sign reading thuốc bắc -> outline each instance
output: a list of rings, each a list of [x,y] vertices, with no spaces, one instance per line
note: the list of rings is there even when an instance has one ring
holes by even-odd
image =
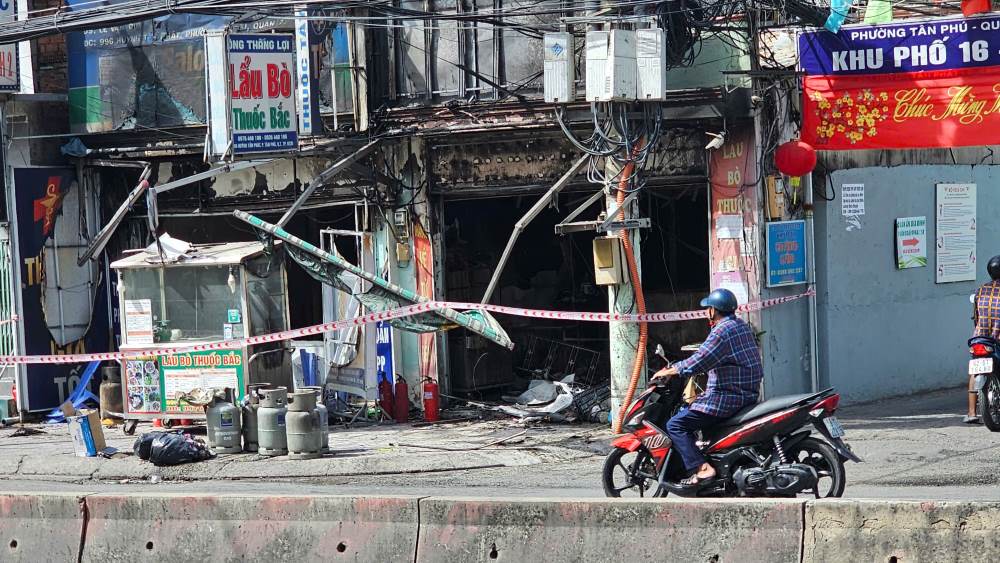
[[[230,34],[227,39],[230,92],[230,119],[232,150],[236,154],[278,152],[296,149],[298,145],[297,130],[297,117],[294,81],[296,60],[293,36],[276,34]]]

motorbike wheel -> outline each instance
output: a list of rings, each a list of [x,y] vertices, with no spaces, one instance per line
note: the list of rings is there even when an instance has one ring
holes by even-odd
[[[660,488],[657,482],[657,473],[654,461],[647,449],[641,448],[633,453],[621,448],[615,448],[608,456],[605,461],[602,473],[602,483],[606,496],[615,498],[628,497],[663,497],[667,495],[667,491]]]
[[[990,431],[995,432],[1000,431],[1000,382],[996,376],[989,376],[984,387],[979,393],[979,402],[983,423]]]
[[[833,448],[824,441],[811,437],[806,437],[787,452],[788,459],[792,463],[800,463],[809,465],[815,469],[819,478],[817,485],[819,497],[833,498],[842,497],[846,484],[846,471],[842,460]]]

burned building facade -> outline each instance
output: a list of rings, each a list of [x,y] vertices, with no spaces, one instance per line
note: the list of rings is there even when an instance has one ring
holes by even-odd
[[[152,243],[164,233],[194,244],[257,240],[262,234],[233,216],[235,209],[250,213],[397,286],[429,299],[565,312],[634,312],[627,273],[609,281],[594,273],[611,257],[596,240],[616,237],[606,223],[627,207],[648,312],[694,310],[701,295],[716,285],[742,286],[744,300],[769,295],[760,282],[761,231],[753,226],[762,216],[758,114],[751,99],[747,34],[735,30],[698,39],[697,48],[671,55],[663,100],[636,110],[657,133],[657,142],[645,148],[640,188],[619,210],[609,203],[619,171],[609,169],[578,145],[594,132],[601,105],[580,101],[557,107],[543,100],[543,32],[566,28],[580,36],[598,20],[578,22],[559,2],[401,2],[386,11],[359,7],[298,13],[299,19],[174,15],[119,26],[55,35],[31,42],[32,90],[7,96],[5,107],[9,201],[19,198],[14,168],[64,167],[80,198],[78,207],[61,207],[57,218],[74,232],[45,265],[45,279],[87,267],[91,305],[74,314],[108,338],[78,351],[116,348],[121,315],[109,262]],[[399,376],[408,382],[414,405],[423,379],[436,379],[445,394],[464,396],[507,388],[520,378],[576,376],[584,385],[604,384],[633,361],[637,342],[608,323],[495,315],[515,346],[509,351],[463,328],[421,333],[382,323],[290,344],[319,353],[326,382],[354,381],[373,398],[379,376]],[[236,154],[212,141],[220,127],[206,35],[222,32],[288,34],[296,43],[295,83],[297,140],[294,150]],[[306,268],[288,264],[290,326],[301,328],[367,311],[340,288],[322,284]],[[650,342],[661,342],[673,358],[706,334],[703,320],[650,325]],[[57,281],[44,293],[64,296],[63,317],[45,300],[39,330],[66,331],[66,311],[85,300]],[[22,399],[27,411],[49,408],[65,396],[37,390],[38,401]],[[719,214],[742,217],[741,227],[723,233]],[[12,268],[11,287],[24,286],[26,269]],[[583,45],[580,41],[576,87],[583,92]],[[36,354],[21,334],[10,346]],[[720,136],[728,140],[720,147],[705,147]],[[52,388],[48,375],[35,384]]]

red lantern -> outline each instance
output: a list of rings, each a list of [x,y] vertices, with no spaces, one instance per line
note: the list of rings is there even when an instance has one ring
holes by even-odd
[[[795,177],[802,176],[811,172],[815,167],[817,159],[815,149],[809,144],[799,140],[793,140],[780,145],[775,152],[775,163],[779,171],[789,176]]]

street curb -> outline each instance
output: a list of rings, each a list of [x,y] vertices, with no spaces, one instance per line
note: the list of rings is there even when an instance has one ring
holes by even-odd
[[[808,561],[828,561],[841,559],[848,553],[854,561],[931,561],[979,562],[996,561],[1000,550],[1000,538],[997,533],[1000,516],[1000,502],[838,500],[806,503],[803,560]]]
[[[602,499],[572,500],[531,499],[495,500],[432,497],[420,499],[420,528],[416,563],[462,563],[470,561],[544,561],[548,563],[619,560],[640,561],[797,561],[800,555],[803,524],[801,503],[766,500],[657,501],[653,502]]]
[[[563,562],[620,560],[818,562],[879,561],[990,561],[1000,548],[995,522],[1000,515],[1000,502],[911,502],[863,500],[778,500],[744,499],[699,500],[663,499],[636,501],[617,499],[493,499],[408,496],[113,494],[0,493],[0,561],[189,561],[258,559],[272,561],[337,560],[421,563],[449,563],[455,561]]]

